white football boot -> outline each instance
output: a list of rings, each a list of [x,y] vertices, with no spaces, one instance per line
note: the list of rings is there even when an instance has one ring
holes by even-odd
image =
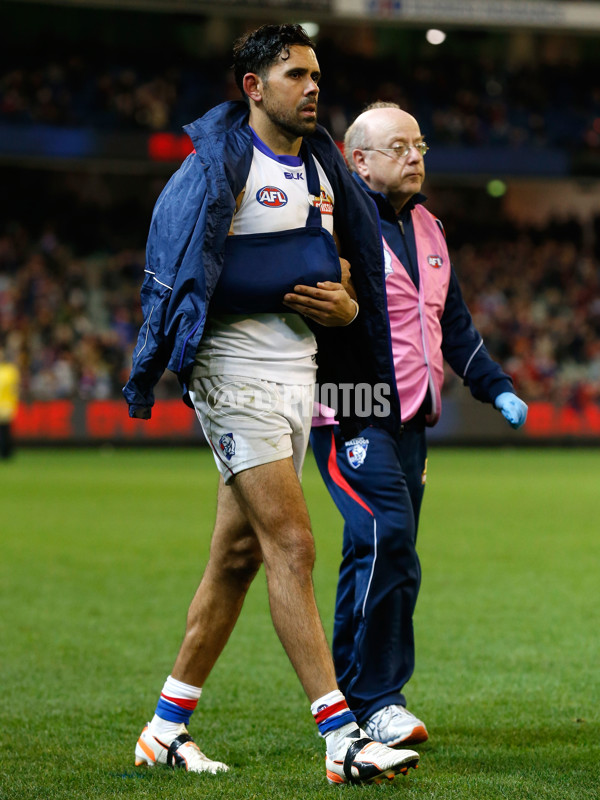
[[[149,722],[141,733],[135,748],[135,766],[162,764],[175,768],[182,768],[189,772],[206,772],[214,774],[224,771],[228,771],[228,766],[223,763],[209,759],[200,749],[189,734],[184,723],[182,723],[175,739],[169,744],[163,742],[149,732]]]
[[[341,747],[341,752],[339,758],[333,758],[327,753],[326,758],[326,772],[329,783],[334,784],[379,784],[387,780],[392,781],[397,774],[406,774],[409,768],[416,768],[419,760],[419,755],[411,750],[395,750],[372,740],[361,730],[357,728],[346,736]]]
[[[394,747],[400,744],[416,744],[424,742],[428,739],[428,733],[424,723],[401,705],[390,705],[382,708],[369,717],[362,726],[367,734],[373,739],[390,747]]]

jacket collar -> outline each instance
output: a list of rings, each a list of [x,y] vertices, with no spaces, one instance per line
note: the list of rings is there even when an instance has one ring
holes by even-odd
[[[241,133],[251,140],[251,130],[248,124],[249,112],[248,105],[242,100],[222,103],[214,107],[201,117],[191,123],[184,126],[184,130],[190,137],[195,147],[198,147],[208,139],[212,144],[216,138],[232,133],[237,135]],[[316,131],[306,139],[312,149],[322,155],[326,155],[335,145],[329,134],[323,126],[317,125]]]
[[[189,124],[184,126],[184,130],[190,137],[195,145],[199,144],[202,139],[235,130],[247,125],[249,110],[247,104],[241,100],[225,102],[214,107],[201,117]]]

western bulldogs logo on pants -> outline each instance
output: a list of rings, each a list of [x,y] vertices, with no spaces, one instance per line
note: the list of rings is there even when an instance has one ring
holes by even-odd
[[[230,460],[235,455],[236,449],[235,441],[232,433],[231,432],[222,435],[219,440],[219,445],[221,450],[227,459]]]
[[[369,441],[368,439],[360,437],[345,443],[346,450],[346,454],[349,464],[355,469],[359,468],[364,462],[366,458]]]

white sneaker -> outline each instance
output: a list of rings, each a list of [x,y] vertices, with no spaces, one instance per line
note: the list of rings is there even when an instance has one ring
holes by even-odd
[[[382,708],[369,717],[363,725],[364,730],[371,738],[388,746],[393,747],[399,744],[415,744],[425,742],[428,738],[428,733],[424,723],[401,705],[390,705]]]
[[[334,784],[366,784],[373,783],[380,784],[386,779],[392,781],[397,774],[406,774],[409,768],[416,768],[419,760],[419,755],[411,750],[394,750],[373,740],[364,734],[363,730],[357,729],[345,738],[347,746],[340,758],[332,758],[326,754],[326,772],[329,783]]]
[[[141,733],[135,748],[135,766],[165,764],[173,768],[178,767],[190,772],[208,772],[213,774],[230,769],[226,765],[220,762],[211,760],[202,752],[189,734],[184,723],[182,723],[176,737],[170,744],[164,743],[150,733],[148,723]]]

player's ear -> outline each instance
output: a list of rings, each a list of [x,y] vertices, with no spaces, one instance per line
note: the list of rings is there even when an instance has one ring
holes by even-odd
[[[261,78],[256,73],[246,73],[243,78],[243,88],[246,95],[255,102],[260,102],[262,99],[262,92],[263,86]]]

